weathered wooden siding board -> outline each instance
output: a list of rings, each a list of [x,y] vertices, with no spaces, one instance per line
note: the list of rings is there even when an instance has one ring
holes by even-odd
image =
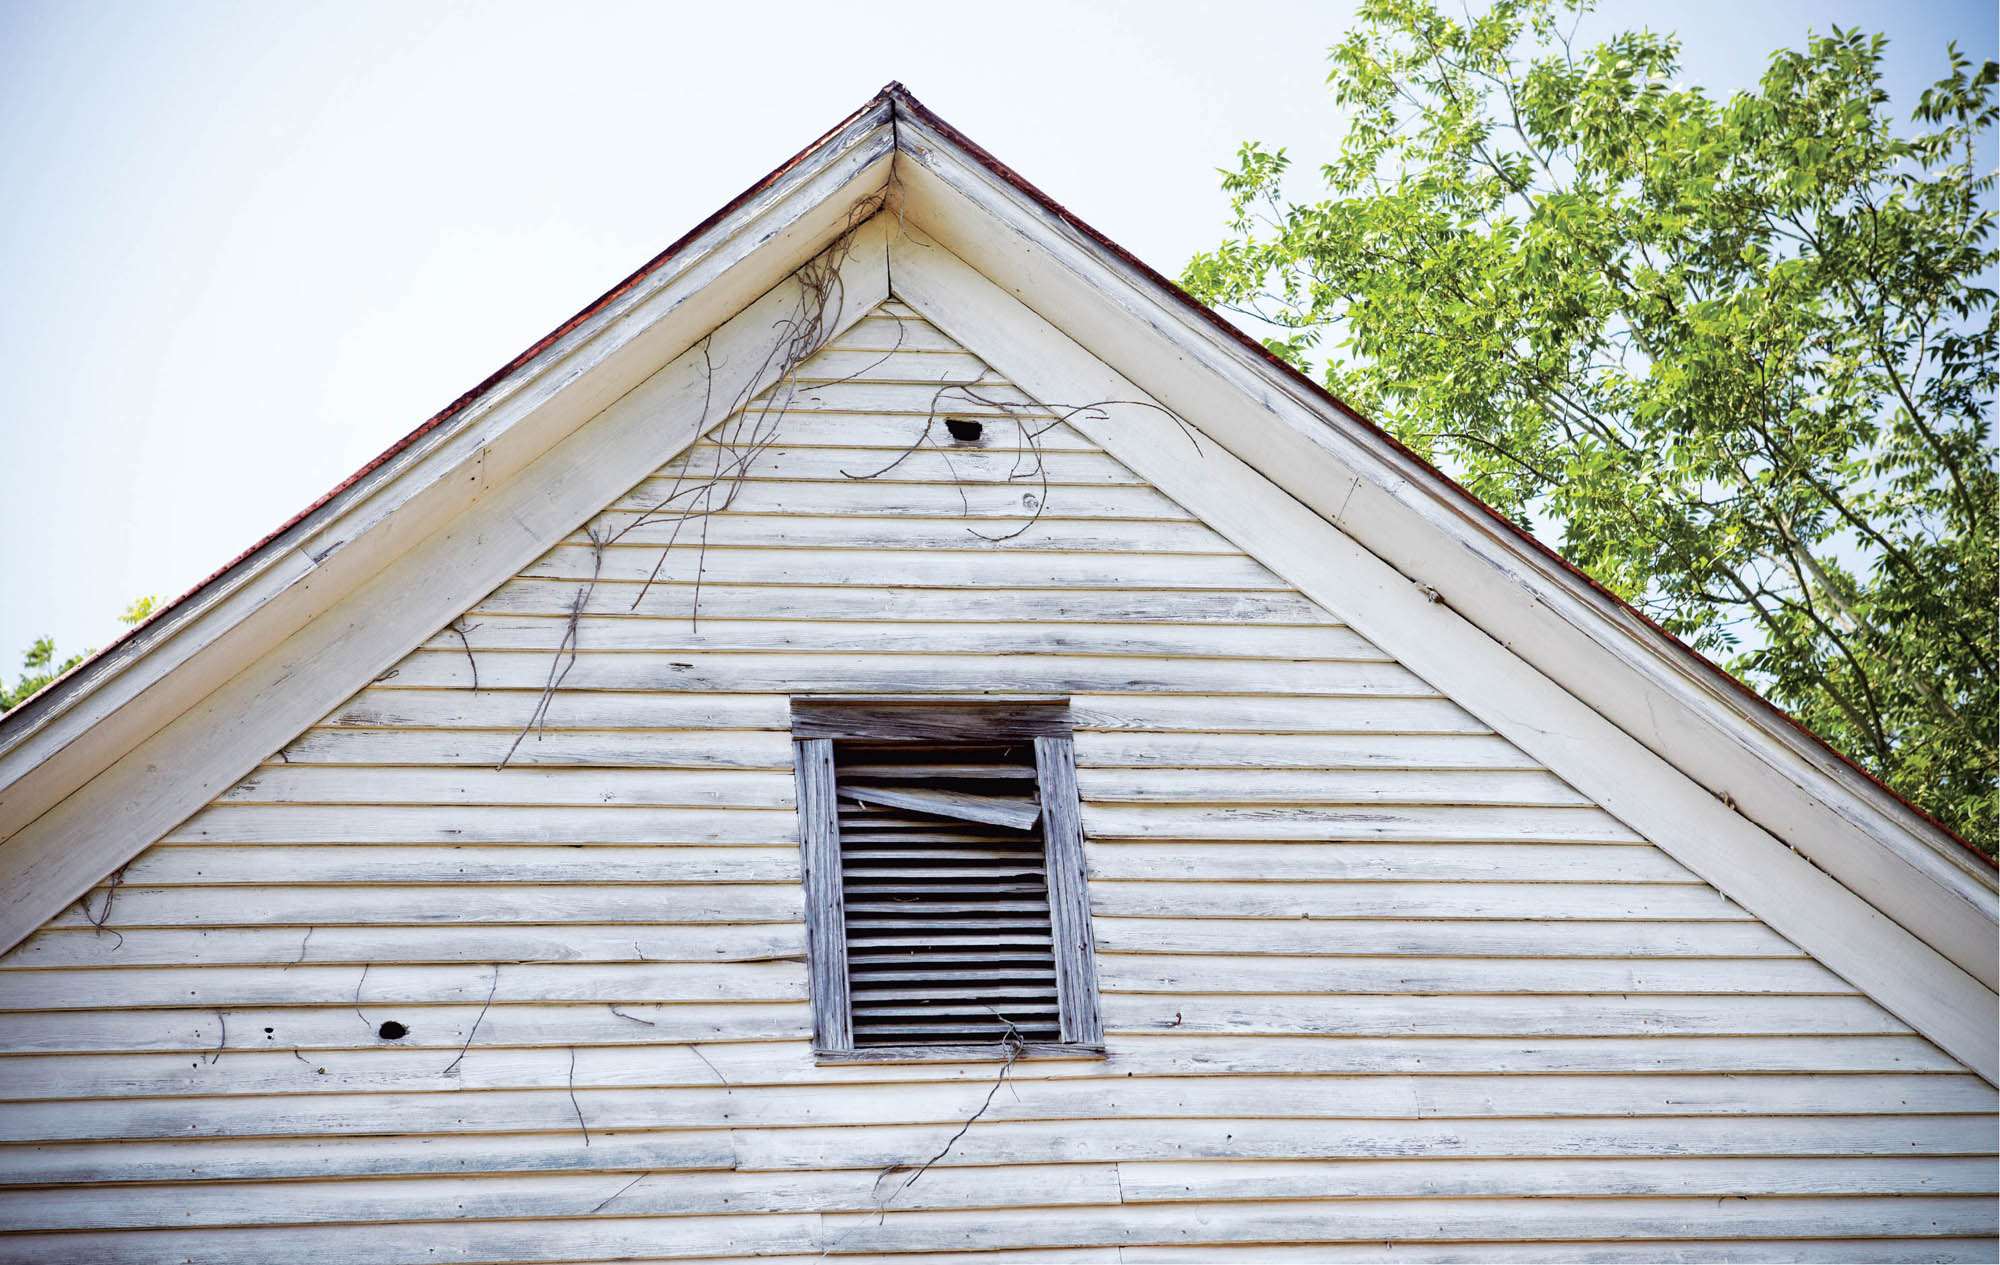
[[[1545,1160],[1503,1161],[1474,1166],[1442,1161],[1339,1161],[1206,1163],[1123,1162],[1116,1169],[1125,1202],[1411,1197],[1566,1196],[1711,1196],[1922,1193],[1956,1195],[2000,1193],[1995,1165],[1980,1158],[1932,1159],[1895,1157],[1867,1159],[1734,1159],[1614,1161],[1585,1166]]]
[[[202,887],[121,887],[113,898],[112,919],[104,924],[108,934],[127,926],[296,926],[478,922],[532,924],[654,922],[731,924],[786,921],[802,916],[803,894],[794,883],[673,885],[577,884],[560,886],[461,884],[292,885],[240,886],[223,896]],[[75,906],[54,921],[61,926],[86,925],[93,920]]]
[[[911,483],[845,480],[836,473],[834,480],[818,481],[745,478],[730,513],[827,515],[848,512],[887,517],[937,518],[958,521],[996,536],[987,520],[1008,523],[1006,530],[1026,526],[1042,498],[1040,484],[1026,488],[1018,481],[953,486],[948,482]],[[1188,514],[1152,488],[1135,484],[1107,485],[1063,485],[1059,512],[1065,519],[1168,521],[1185,520]],[[649,510],[674,491],[674,479],[667,478],[643,484],[631,495],[613,504],[616,512]]]
[[[894,301],[812,361],[729,509],[675,533],[671,518],[630,531],[596,563],[584,526],[0,961],[0,1260],[670,1260],[920,1254],[933,1261],[1264,1259],[1992,1259],[1996,1163],[1992,1088],[1119,465],[1075,429],[1054,424],[1029,449],[1005,409],[941,387],[967,382],[1045,428],[1054,418]],[[997,1063],[815,1064],[789,698],[805,692],[1070,697],[1106,1057],[1021,1060],[994,1094]],[[642,512],[727,455],[712,437],[617,503]],[[517,746],[592,570],[565,685]],[[985,423],[974,444],[918,443],[933,409]],[[918,1183],[902,1184],[976,1113],[977,1122]]]
[[[572,1070],[566,1047],[480,1045],[455,1063],[426,1048],[384,1042],[335,1057],[304,1059],[255,1027],[249,1041],[232,1047],[228,1060],[159,1053],[16,1055],[0,1061],[0,1096],[10,1101],[62,1098],[209,1096],[546,1088],[550,1086],[663,1087],[761,1085],[988,1081],[992,1068],[970,1063],[816,1065],[804,1046],[778,1041],[716,1041],[697,1049],[653,1043],[580,1048]],[[1926,1074],[1958,1070],[1915,1037],[1568,1037],[1529,1042],[1515,1038],[1294,1036],[1247,1042],[1233,1038],[1161,1032],[1122,1035],[1115,1074],[1177,1076],[1399,1075],[1418,1065],[1435,1075],[1488,1073],[1503,1057],[1513,1075],[1818,1073],[1827,1076],[1867,1072]],[[1016,1064],[1011,1079],[1104,1077],[1107,1065],[1100,1060],[1043,1058]]]
[[[1581,1240],[1542,1244],[1477,1242],[1419,1245],[1392,1253],[1393,1257],[1449,1265],[1472,1265],[1495,1260],[1522,1262],[1631,1262],[1637,1265],[1656,1265],[1661,1262],[1796,1262],[1808,1265],[1917,1260],[1941,1262],[1982,1262],[1994,1260],[1996,1244],[1992,1238],[1929,1238],[1734,1240]],[[1381,1244],[1335,1245],[1230,1244],[1229,1258],[1249,1262],[1310,1262],[1335,1264],[1384,1260]],[[1120,1261],[1136,1265],[1173,1265],[1214,1260],[1214,1247],[1129,1246],[1118,1248]]]
[[[688,1170],[631,1185],[632,1177],[618,1172],[445,1179],[398,1179],[297,1189],[265,1184],[221,1183],[166,1192],[143,1186],[91,1188],[52,1197],[42,1191],[0,1191],[0,1226],[9,1229],[61,1229],[80,1224],[107,1229],[162,1225],[274,1225],[377,1220],[424,1222],[584,1216],[615,1199],[615,1215],[626,1217],[676,1217],[700,1214],[725,1205],[740,1212],[863,1211],[876,1205],[878,1174],[865,1171],[743,1173]],[[1118,1204],[1118,1172],[1112,1165],[1077,1165],[1066,1169],[1063,1186],[1051,1189],[1041,1168],[938,1169],[898,1198],[897,1206],[915,1209]],[[1888,1183],[1889,1169],[1848,1179],[1855,1193],[1869,1193]],[[1972,1179],[1945,1173],[1943,1190],[1969,1185]]]
[[[1315,622],[1311,605],[1295,594],[1274,590],[1202,590],[1128,587],[1108,589],[929,588],[903,582],[857,590],[805,584],[778,587],[718,584],[703,576],[701,612],[705,619],[891,620],[973,624],[1034,625],[1034,611],[1059,612],[1067,620],[1235,625],[1269,619],[1288,624],[1334,624],[1323,611]],[[686,626],[693,599],[690,587],[604,580],[589,595],[583,610],[589,616],[664,618]],[[518,579],[488,594],[471,615],[538,615],[565,620],[580,591],[576,584],[557,580]]]
[[[1994,1193],[1992,1166],[1969,1160],[1915,1160],[1899,1157],[1856,1161],[1727,1159],[1680,1163],[1629,1161],[1587,1166],[1529,1160],[1466,1166],[1443,1161],[1316,1162],[1211,1164],[1158,1162],[1067,1166],[1058,1186],[1041,1167],[938,1168],[896,1200],[902,1212],[938,1209],[1375,1198],[1444,1200],[1503,1196],[1644,1198],[1813,1195],[1876,1196],[1921,1187],[1934,1211],[1955,1196]],[[167,1222],[191,1226],[274,1225],[377,1220],[427,1222],[585,1216],[611,1198],[624,1217],[698,1216],[726,1200],[738,1212],[860,1212],[875,1206],[877,1175],[864,1170],[724,1174],[690,1169],[626,1187],[631,1179],[610,1173],[387,1179],[365,1184],[282,1186],[264,1183],[217,1183],[165,1191],[146,1186],[96,1187],[70,1192],[0,1191],[0,1228],[54,1231],[83,1223],[100,1229],[143,1228]]]
[[[1237,1075],[1205,1078],[1133,1077],[1025,1079],[987,1107],[981,1121],[1251,1119],[1384,1121],[1686,1116],[1690,1119],[1814,1111],[1877,1120],[1898,1116],[1991,1115],[1993,1088],[1947,1076],[1868,1077],[1839,1089],[1820,1078],[1785,1076],[1771,1085],[1743,1084],[1744,1077],[1260,1077]],[[328,1131],[347,1134],[564,1132],[576,1127],[579,1112],[589,1127],[606,1132],[665,1127],[698,1129],[851,1125],[952,1124],[978,1111],[990,1086],[976,1082],[908,1083],[889,1094],[872,1085],[722,1086],[658,1089],[580,1086],[563,1083],[542,1089],[407,1093],[334,1093],[269,1101],[237,1097],[204,1104],[192,1124],[183,1101],[109,1099],[0,1105],[0,1128],[20,1141],[309,1136]]]
[[[1650,1156],[1698,1157],[1793,1156],[1814,1157],[1983,1155],[1991,1145],[1991,1119],[1968,1115],[1945,1117],[1844,1118],[1730,1117],[1614,1120],[1561,1117],[1541,1120],[1285,1121],[1230,1119],[1117,1123],[1082,1130],[1073,1122],[996,1122],[970,1130],[947,1158],[958,1164],[1069,1163],[1172,1159],[1243,1160],[1340,1158],[1401,1159],[1432,1156],[1465,1162],[1520,1157],[1580,1160]],[[935,1153],[953,1127],[804,1128],[739,1130],[734,1134],[738,1166],[745,1169],[880,1167],[901,1164],[910,1152]]]
[[[1031,590],[1136,586],[1144,588],[1242,591],[1284,587],[1280,579],[1241,554],[1105,555],[1054,550],[1034,553],[992,550],[970,535],[957,550],[930,550],[922,573],[912,574],[907,550],[711,548],[669,552],[662,566],[658,547],[616,546],[603,549],[601,563],[589,548],[558,546],[521,574],[528,578],[587,581],[597,566],[601,582],[643,583],[659,564],[655,583],[693,585],[697,571],[721,584],[786,586],[827,584],[943,588],[998,586]]]
[[[391,1044],[375,1035],[379,1022],[394,1019],[408,1028],[396,1047],[460,1049],[474,1034],[485,1045],[649,1044],[689,1040],[761,1041],[793,1037],[806,1030],[802,983],[797,1004],[729,998],[570,1002],[546,1005],[494,1001],[462,992],[452,1000],[372,1002],[355,970],[362,1006],[309,1005],[17,1012],[0,1033],[0,1054],[179,1050],[214,1061],[240,1049],[372,1049]],[[1175,1032],[1187,1035],[1409,1037],[1505,1037],[1557,1041],[1588,1037],[1787,1036],[1802,1032],[1829,1037],[1908,1035],[1908,1029],[1859,998],[1813,996],[1702,996],[1637,994],[1338,996],[1298,994],[1107,993],[1102,998],[1105,1032],[1117,1036]]]
[[[1026,633],[1013,655],[861,653],[605,652],[579,651],[567,679],[581,690],[781,693],[790,690],[840,694],[963,693],[968,680],[979,680],[988,691],[1086,693],[1118,691],[1218,694],[1277,693],[1344,696],[1437,697],[1421,680],[1393,663],[1301,660],[1277,674],[1269,663],[1234,659],[1181,659],[1041,654]],[[475,662],[483,689],[540,691],[556,644],[539,651],[487,652],[473,660],[462,651],[418,651],[380,680],[392,689],[470,689]],[[800,567],[799,577],[826,578],[826,570]],[[908,575],[909,559],[902,559],[900,573]]]
[[[291,965],[334,962],[369,963],[632,961],[769,961],[803,954],[803,928],[797,924],[666,925],[656,922],[609,925],[569,924],[560,926],[450,923],[428,926],[311,926],[302,928],[130,929],[111,935],[86,923],[55,927],[0,962],[0,971],[53,966],[172,966],[206,964]]]
[[[764,961],[803,953],[803,930],[790,924],[664,925],[660,923],[531,925],[475,924],[186,929],[99,928],[80,920],[59,925],[0,963],[0,971],[60,967],[491,962]],[[1094,923],[1100,953],[1180,953],[1236,957],[1590,959],[1630,960],[1658,965],[1656,959],[1799,959],[1797,948],[1755,923],[1425,921],[1229,920],[1112,919],[1099,916]],[[1549,979],[1547,990],[1569,987],[1560,979]]]
[[[981,624],[816,621],[812,624],[704,619],[696,627],[662,628],[658,617],[591,615],[580,623],[579,638],[595,652],[656,650],[663,642],[678,642],[687,649],[745,650],[872,651],[891,643],[911,653],[1022,653],[1023,629]],[[1199,625],[1069,625],[1037,624],[1033,633],[1038,651],[1125,657],[1170,656],[1294,660],[1307,658],[1388,662],[1373,646],[1338,627]],[[426,648],[450,652],[501,650],[545,651],[566,632],[566,619],[492,616],[463,626],[465,644],[453,630],[434,638]]]
[[[1156,1207],[1076,1211],[1049,1209],[994,1210],[977,1217],[899,1210],[880,1218],[862,1214],[828,1215],[825,1233],[853,1252],[1116,1243],[1215,1244],[1296,1239],[1354,1243],[1412,1237],[1408,1228],[1419,1215],[1427,1226],[1422,1236],[1448,1241],[1495,1236],[1496,1226],[1486,1201],[1427,1201],[1419,1206],[1343,1199],[1324,1203]],[[1989,1212],[1978,1199],[1852,1197],[1835,1201],[1781,1199],[1708,1202],[1643,1199],[1617,1201],[1533,1202],[1507,1225],[1522,1239],[1607,1238],[1670,1239],[1732,1233],[1751,1238],[1781,1238],[1815,1226],[1823,1235],[1978,1234]]]

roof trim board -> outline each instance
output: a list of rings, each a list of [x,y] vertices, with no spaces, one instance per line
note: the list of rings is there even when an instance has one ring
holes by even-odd
[[[1992,1082],[2000,1083],[2000,997],[1777,839],[1740,815],[1447,604],[1437,600],[1323,516],[1213,441],[1208,413],[1175,412],[1208,442],[1190,437],[1143,384],[1120,374],[918,228],[892,240],[890,262],[896,296],[1046,406],[1064,411],[1082,402],[1132,400],[1159,407],[1106,407],[1070,414],[1069,423],[1156,487],[1690,869]]]
[[[892,85],[833,131],[236,563],[0,723],[0,946],[11,945],[497,583],[486,564],[518,566],[625,489],[576,459],[591,446],[628,444],[655,465],[672,451],[609,436],[632,429],[630,409],[611,404],[739,311],[825,247],[867,198],[894,198],[895,227],[928,231],[999,291],[1060,320],[1061,337],[1202,426],[1223,456],[1239,461],[1283,514],[1302,513],[1414,595],[1416,580],[1442,600],[1412,609],[1414,618],[1452,618],[1519,661],[1626,742],[1677,769],[1706,797],[1715,839],[1683,842],[1728,876],[1744,867],[1718,840],[1744,837],[1810,858],[1808,888],[1831,876],[1981,980],[1971,998],[1948,974],[1880,990],[1952,994],[1975,1023],[1991,1012],[1995,910],[1993,871],[1950,836],[1333,399],[1091,230]],[[850,310],[889,285],[856,257]],[[426,589],[407,618],[383,618],[398,585]],[[1890,960],[1927,977],[1935,966],[1899,950]],[[886,214],[871,222],[887,267],[890,228]],[[1964,1047],[1960,1020],[1925,1020]],[[556,470],[560,491],[533,491]],[[345,602],[366,615],[334,619]],[[480,525],[496,533],[475,551]]]

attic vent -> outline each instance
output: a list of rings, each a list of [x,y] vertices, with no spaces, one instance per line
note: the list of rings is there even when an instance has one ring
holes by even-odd
[[[1057,1042],[1060,1029],[1039,799],[1032,742],[996,746],[835,743],[835,780],[853,1042],[856,1047],[1000,1042],[1012,1036],[1024,1041]]]
[[[801,701],[793,707],[816,1047],[823,1056],[878,1057],[1101,1045],[1067,705],[839,704]]]

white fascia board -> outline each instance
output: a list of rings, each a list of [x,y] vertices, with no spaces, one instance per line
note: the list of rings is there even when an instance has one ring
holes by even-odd
[[[829,315],[831,338],[887,297],[885,218],[876,212],[890,169],[892,142],[884,111],[876,128],[792,185],[789,199],[747,224],[718,224],[740,248],[679,272],[679,285],[653,288],[533,361],[493,393],[505,397],[441,439],[400,455],[394,471],[259,552],[255,576],[200,606],[194,625],[145,642],[159,657],[139,656],[35,735],[53,745],[64,722],[77,731],[40,764],[31,764],[32,737],[7,754],[26,770],[1,792],[12,815],[33,814],[0,844],[0,952],[10,947],[521,568],[692,442],[702,401],[725,402],[768,385],[776,327],[798,307],[799,286],[790,276],[865,215],[842,257],[841,309]],[[180,637],[206,638],[189,652],[171,653]],[[103,688],[126,681],[122,707]]]
[[[1182,416],[1201,416],[1211,437],[1413,581],[1427,585],[1448,604],[1684,774],[1862,896],[1990,988],[2000,984],[1995,948],[2000,909],[1993,870],[1892,795],[1768,709],[1745,696],[1629,610],[1526,542],[1434,471],[1202,318],[1135,268],[907,111],[899,115],[897,173],[907,216],[999,286]]]
[[[851,209],[884,188],[894,153],[891,105],[885,101],[855,117],[646,275],[438,427],[423,435],[187,600],[27,704],[0,729],[0,841],[5,841],[223,684],[232,674],[317,618],[406,549],[450,521],[485,492],[508,481],[569,433],[825,248],[846,226]]]
[[[2000,1082],[2000,1000],[1991,989],[1710,793],[1451,605],[1433,600],[1421,587],[1213,438],[1225,418],[1203,410],[1173,409],[1197,434],[1185,432],[1144,380],[1122,374],[912,223],[892,242],[890,268],[895,295],[1128,466],[1135,472],[1676,859],[1989,1081]]]

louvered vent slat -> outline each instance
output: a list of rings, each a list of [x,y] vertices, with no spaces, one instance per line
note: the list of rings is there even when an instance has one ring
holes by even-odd
[[[835,775],[853,1041],[857,1047],[991,1043],[1013,1036],[1032,1043],[1061,1039],[1034,750],[1030,742],[1005,745],[840,742],[835,743]]]

